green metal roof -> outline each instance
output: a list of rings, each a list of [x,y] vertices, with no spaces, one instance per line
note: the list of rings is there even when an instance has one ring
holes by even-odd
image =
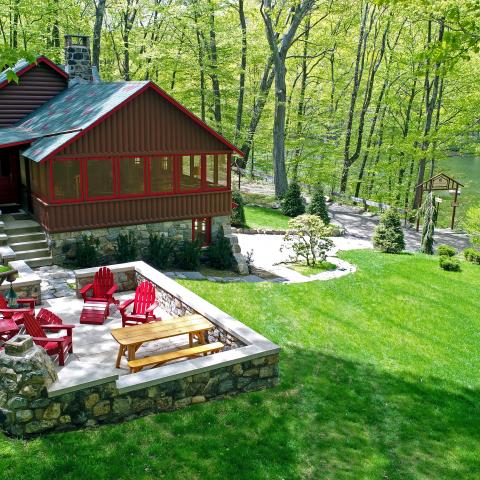
[[[142,82],[129,82],[86,84],[78,84],[65,90],[19,122],[14,127],[0,128],[0,146],[15,143],[24,143],[32,140],[31,145],[21,153],[35,162],[39,162],[55,151],[80,132],[86,129],[134,95],[150,82],[144,81]]]

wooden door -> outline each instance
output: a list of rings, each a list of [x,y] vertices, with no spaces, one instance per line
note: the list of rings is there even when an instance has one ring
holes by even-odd
[[[20,190],[19,171],[19,157],[18,150],[0,149],[0,204],[18,203]]]

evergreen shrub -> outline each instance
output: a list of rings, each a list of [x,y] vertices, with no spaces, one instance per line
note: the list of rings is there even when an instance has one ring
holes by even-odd
[[[439,256],[454,257],[457,253],[456,249],[455,248],[448,245],[439,245],[437,249],[437,253]]]
[[[164,269],[169,267],[173,264],[175,253],[176,241],[166,235],[155,233],[149,234],[149,241],[146,249],[144,258],[147,263],[158,269]]]
[[[301,191],[300,187],[297,182],[292,181],[289,186],[287,191],[281,202],[281,209],[283,214],[290,217],[295,217],[301,215],[305,213],[305,206],[301,195]]]
[[[135,234],[132,230],[125,234],[119,234],[116,240],[114,247],[114,256],[116,260],[121,263],[126,262],[137,260],[138,246],[138,242]]]
[[[480,265],[480,251],[470,247],[471,248],[466,248],[463,252],[463,254],[466,260],[471,263]]]
[[[462,269],[461,268],[459,260],[453,257],[445,256],[440,256],[440,258],[439,262],[440,266],[443,270],[450,271],[458,272]]]
[[[404,236],[400,218],[397,212],[393,209],[387,209],[382,215],[379,223],[374,232],[373,241],[374,247],[382,252],[396,254],[400,253],[404,250],[405,246]]]
[[[324,192],[322,187],[319,183],[314,187],[314,192],[308,209],[308,213],[319,216],[321,218],[325,225],[327,225],[330,223],[330,219],[327,207],[326,205]]]
[[[231,225],[235,227],[240,228],[246,226],[246,221],[244,207],[244,202],[243,198],[241,194],[237,189],[232,192],[232,201],[238,205],[235,209],[232,209],[231,220]]]
[[[92,235],[85,235],[85,234],[76,240],[76,247],[75,262],[78,268],[89,268],[94,267],[99,265],[99,248],[100,242],[97,238]]]
[[[202,243],[199,239],[192,241],[183,241],[179,242],[175,251],[174,264],[178,267],[182,269],[189,270],[195,270],[199,267],[200,263],[200,259],[202,251]]]
[[[226,270],[230,269],[233,265],[233,254],[231,245],[229,240],[225,237],[224,232],[222,226],[216,234],[215,238],[212,242],[208,247],[207,251],[207,255],[208,263],[213,267],[222,270]]]

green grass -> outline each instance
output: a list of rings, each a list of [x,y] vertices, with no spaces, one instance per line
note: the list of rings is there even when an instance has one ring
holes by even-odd
[[[302,274],[302,275],[309,276],[328,271],[337,269],[335,264],[326,261],[317,263],[315,266],[308,266],[304,264],[292,264],[286,265],[290,268]]]
[[[242,190],[242,196],[244,200],[244,203],[256,204],[264,207],[271,208],[273,204],[278,203],[278,201],[274,195],[268,195],[264,193],[259,193],[243,192]]]
[[[480,318],[478,314],[478,293],[480,286],[480,267],[464,263],[460,273],[443,272],[438,265],[438,258],[418,255],[388,255],[367,251],[346,252],[342,257],[358,266],[358,272],[332,281],[289,285],[266,283],[228,284],[186,281],[182,283],[277,343],[281,345],[281,384],[277,388],[111,426],[43,437],[28,442],[0,437],[0,470],[10,479],[205,479],[478,479],[480,470]]]
[[[0,273],[6,272],[11,270],[12,269],[8,266],[2,265],[0,265]]]
[[[262,207],[246,206],[245,209],[245,213],[247,225],[252,228],[274,229],[279,230],[284,230],[288,228],[288,222],[290,218],[282,214],[280,210],[276,209]]]

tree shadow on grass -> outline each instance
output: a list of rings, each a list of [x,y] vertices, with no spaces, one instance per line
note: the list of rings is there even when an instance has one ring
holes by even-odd
[[[174,479],[178,478],[207,479],[386,478],[391,479],[422,478],[477,478],[480,470],[480,392],[433,378],[420,379],[410,374],[392,374],[367,365],[295,347],[286,347],[281,356],[281,385],[275,389],[243,395],[170,413],[156,415],[114,426],[47,436],[27,442],[7,440],[0,441],[0,466],[13,479],[53,478],[60,475],[62,479]]]

